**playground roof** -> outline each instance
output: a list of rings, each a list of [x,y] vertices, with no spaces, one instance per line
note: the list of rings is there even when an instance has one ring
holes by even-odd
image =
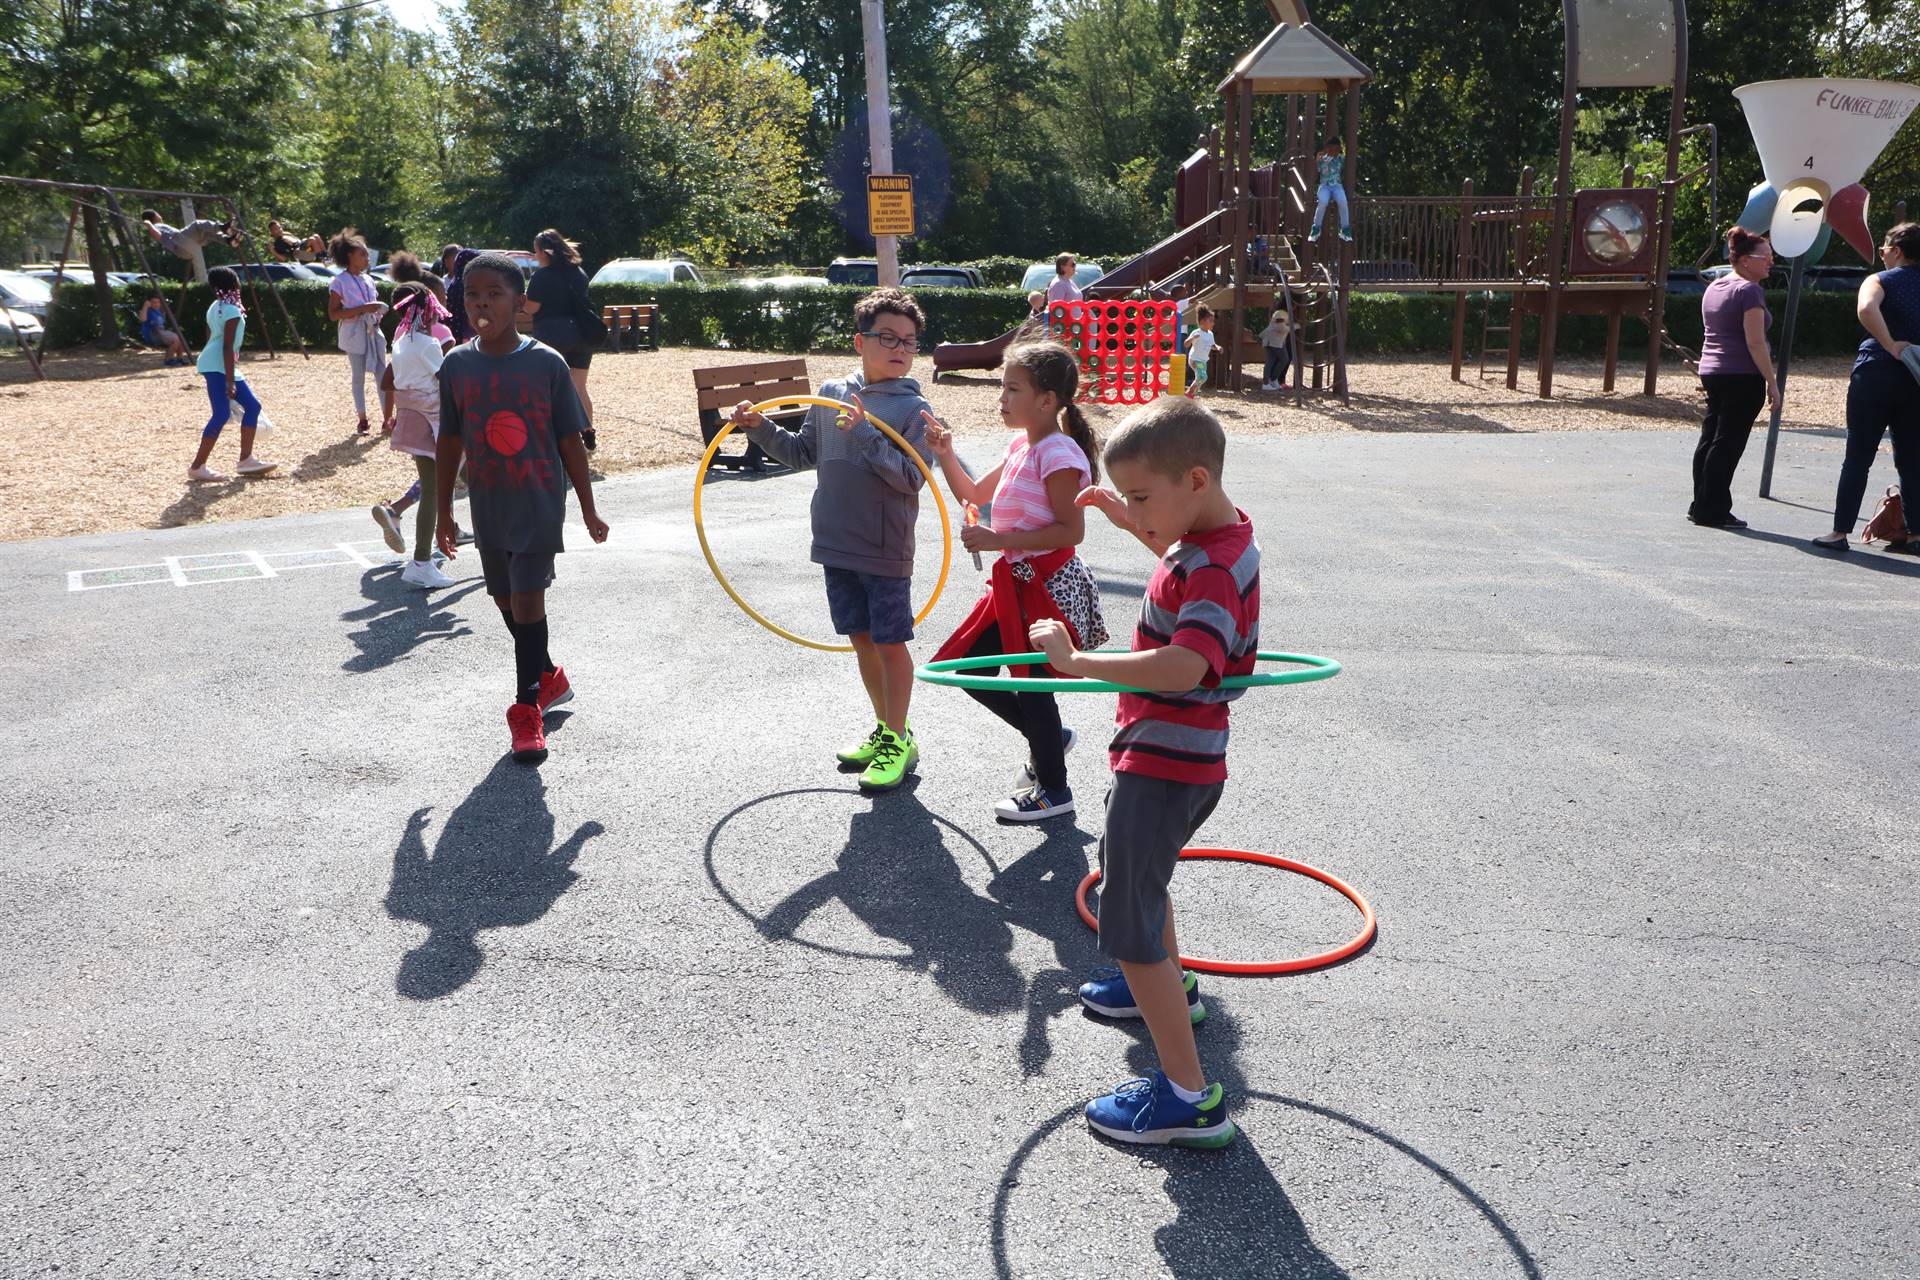
[[[1311,23],[1292,25],[1282,22],[1236,65],[1218,89],[1223,93],[1245,82],[1257,94],[1286,93],[1317,93],[1348,88],[1371,80],[1370,70],[1332,38]]]
[[[1282,25],[1303,26],[1310,22],[1311,18],[1304,0],[1267,0],[1267,6],[1275,22]]]

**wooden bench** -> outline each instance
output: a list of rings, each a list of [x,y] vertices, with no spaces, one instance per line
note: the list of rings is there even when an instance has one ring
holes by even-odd
[[[642,349],[658,350],[656,334],[659,308],[654,304],[634,305],[611,305],[602,307],[602,321],[607,331],[607,350],[612,353]]]
[[[798,357],[757,363],[693,369],[703,443],[710,444],[728,419],[734,406],[743,400],[756,403],[782,395],[810,395],[812,390],[805,359]],[[769,456],[749,440],[744,455],[716,455],[715,464],[734,470],[765,471]],[[792,430],[805,415],[806,409],[799,409],[769,416],[769,420]]]

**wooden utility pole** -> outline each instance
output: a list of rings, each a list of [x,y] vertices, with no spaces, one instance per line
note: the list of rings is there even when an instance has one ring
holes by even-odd
[[[870,145],[870,172],[877,175],[893,173],[890,121],[890,99],[883,0],[861,0]],[[897,236],[875,236],[879,285],[897,287],[899,280]]]

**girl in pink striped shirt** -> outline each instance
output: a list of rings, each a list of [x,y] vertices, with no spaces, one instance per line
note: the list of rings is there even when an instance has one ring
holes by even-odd
[[[1000,405],[1002,419],[1013,432],[999,466],[975,480],[955,455],[951,433],[928,414],[927,439],[956,498],[972,505],[991,495],[990,524],[965,528],[962,539],[968,551],[999,550],[985,593],[935,659],[1026,652],[1029,625],[1042,618],[1059,619],[1074,633],[1081,648],[1096,648],[1107,640],[1096,582],[1075,549],[1084,537],[1084,511],[1074,500],[1097,476],[1098,441],[1075,401],[1079,368],[1074,354],[1057,342],[1045,341],[1016,346],[1005,358]],[[1062,727],[1052,694],[969,691],[969,695],[1024,735],[1031,755],[1015,780],[1015,794],[994,806],[997,818],[1026,823],[1064,815],[1075,809],[1064,758],[1076,735]]]

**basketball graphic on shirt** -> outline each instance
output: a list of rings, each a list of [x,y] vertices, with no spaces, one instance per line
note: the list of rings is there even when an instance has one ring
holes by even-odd
[[[501,410],[492,414],[486,422],[485,433],[488,444],[495,453],[505,456],[517,455],[526,445],[528,433],[526,423],[519,415],[509,410]]]

